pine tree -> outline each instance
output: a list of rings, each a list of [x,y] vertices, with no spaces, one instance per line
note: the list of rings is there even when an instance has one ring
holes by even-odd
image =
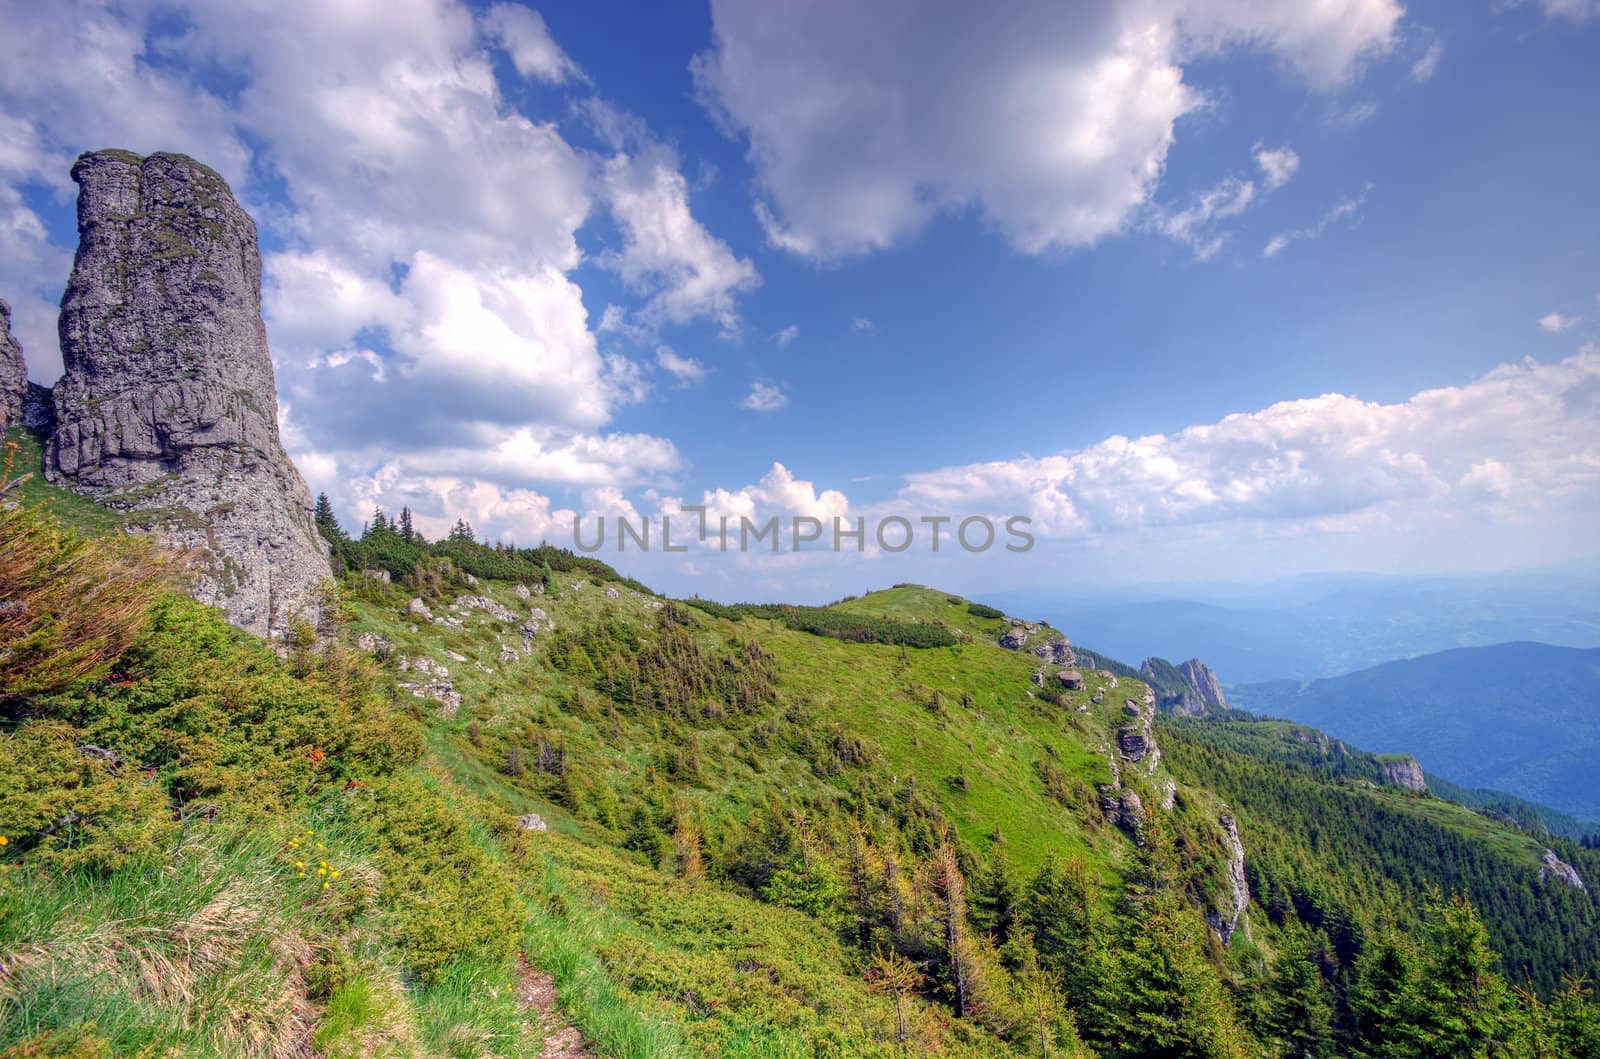
[[[414,542],[417,538],[413,522],[413,517],[408,506],[404,506],[400,514],[398,528],[403,539],[408,543]]]
[[[1273,971],[1267,1021],[1269,1029],[1282,1046],[1284,1055],[1304,1059],[1322,1059],[1333,1054],[1332,1041],[1333,1011],[1328,988],[1316,961],[1317,949],[1313,936],[1292,921],[1279,948],[1279,959]]]
[[[1016,881],[1003,855],[997,849],[984,868],[973,879],[970,916],[974,926],[990,935],[998,945],[1004,945],[1011,936],[1018,911],[1019,895]]]
[[[473,529],[464,519],[458,519],[450,531],[448,539],[453,542],[475,543],[476,539]]]
[[[345,535],[339,525],[328,495],[324,492],[318,494],[314,509],[314,522],[321,536],[330,544],[336,544],[345,539]]]

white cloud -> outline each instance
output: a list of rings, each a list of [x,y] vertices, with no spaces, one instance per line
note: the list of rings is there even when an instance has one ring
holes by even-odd
[[[1042,536],[1074,537],[1170,526],[1257,520],[1294,520],[1311,528],[1337,526],[1364,512],[1466,512],[1484,501],[1511,501],[1528,509],[1568,506],[1591,511],[1600,499],[1600,349],[1592,346],[1559,363],[1526,362],[1499,368],[1466,385],[1424,391],[1404,402],[1384,405],[1336,394],[1279,404],[1179,431],[1136,438],[1112,437],[1084,449],[1058,455],[953,467],[909,476],[899,501],[931,510],[1029,514]]]
[[[1275,190],[1286,184],[1297,173],[1301,161],[1297,152],[1287,146],[1268,149],[1258,142],[1253,149],[1253,156],[1263,175],[1264,182],[1267,190]]]
[[[800,330],[797,324],[791,324],[773,335],[774,342],[781,348],[785,348],[799,337]]]
[[[1580,318],[1563,314],[1558,312],[1551,312],[1540,318],[1537,322],[1540,329],[1548,333],[1557,334],[1569,331],[1581,322]]]
[[[727,132],[745,141],[760,184],[757,213],[773,245],[810,257],[835,258],[886,247],[915,234],[935,216],[974,209],[1023,252],[1084,246],[1121,231],[1147,201],[1162,171],[1177,119],[1202,104],[1201,95],[1184,83],[1183,62],[1224,49],[1242,47],[1267,51],[1319,89],[1345,83],[1367,58],[1390,48],[1401,11],[1395,0],[1337,0],[1311,5],[1280,5],[1228,0],[1161,0],[1146,4],[1004,5],[986,8],[952,2],[928,5],[908,19],[894,5],[834,2],[777,6],[719,0],[713,4],[714,47],[694,62],[699,94]]]
[[[1562,18],[1575,22],[1583,22],[1593,18],[1600,18],[1600,0],[1536,0],[1545,15],[1552,18]]]
[[[68,165],[80,148],[106,146],[187,151],[221,170],[278,249],[265,258],[264,309],[278,368],[286,439],[311,481],[356,505],[425,476],[435,496],[469,497],[483,511],[536,510],[535,482],[604,489],[656,480],[680,467],[670,440],[605,430],[619,407],[644,399],[650,385],[641,363],[599,350],[574,272],[584,261],[576,236],[598,207],[610,209],[624,241],[608,260],[641,304],[608,307],[601,328],[638,342],[663,325],[707,318],[728,329],[737,326],[736,296],[756,283],[755,271],[694,219],[675,154],[651,141],[638,120],[611,110],[628,150],[598,155],[571,145],[548,115],[522,113],[495,79],[496,48],[523,77],[586,89],[587,81],[532,10],[502,3],[477,16],[461,0],[287,0],[272,4],[84,0],[76,4],[13,5],[7,12],[8,43],[36,61],[0,66],[0,276],[29,345],[67,276],[64,252],[49,247],[17,190],[40,183],[69,196]],[[207,91],[198,72],[223,75],[226,96]],[[508,499],[498,507],[482,500],[486,489]],[[29,276],[35,296],[11,278]]]
[[[758,381],[753,383],[749,392],[739,403],[739,407],[752,411],[764,413],[777,411],[786,407],[790,399],[779,384]]]
[[[638,292],[654,292],[641,314],[648,323],[685,323],[702,316],[715,320],[726,334],[737,332],[740,323],[735,304],[736,295],[758,286],[760,279],[751,261],[736,257],[725,243],[711,235],[693,216],[688,203],[688,186],[671,152],[657,145],[632,155],[621,152],[605,162],[601,182],[608,205],[624,235],[624,246],[611,260],[626,284]]]
[[[690,383],[702,380],[706,374],[705,366],[696,358],[681,356],[669,347],[663,345],[656,348],[656,362],[658,366],[682,383]]]
[[[1328,121],[1331,125],[1347,128],[1354,128],[1365,124],[1379,113],[1380,108],[1377,103],[1370,101],[1359,101],[1346,106],[1337,108],[1329,114]]]
[[[496,3],[483,16],[485,35],[507,52],[519,74],[558,85],[570,79],[584,79],[581,70],[552,39],[541,14],[516,3]]]
[[[1311,224],[1300,228],[1287,230],[1274,235],[1263,248],[1263,256],[1270,258],[1277,256],[1293,242],[1317,239],[1333,225],[1342,221],[1358,223],[1360,211],[1373,187],[1369,182],[1357,196],[1344,198]]]
[[[1227,236],[1214,230],[1213,223],[1239,215],[1256,199],[1256,188],[1253,181],[1227,177],[1211,188],[1196,194],[1187,207],[1181,210],[1158,208],[1155,214],[1155,226],[1164,235],[1191,248],[1197,261],[1209,260],[1221,247]]]
[[[1410,74],[1413,80],[1419,83],[1430,81],[1436,73],[1443,56],[1443,45],[1436,40],[1431,42],[1423,54],[1414,61],[1410,69]]]
[[[870,319],[863,317],[855,317],[851,322],[851,331],[855,334],[867,337],[876,336],[879,332],[877,325]]]

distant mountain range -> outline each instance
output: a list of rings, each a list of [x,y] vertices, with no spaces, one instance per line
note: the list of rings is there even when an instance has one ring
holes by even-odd
[[[1334,577],[1290,579],[1261,586],[1198,585],[1150,587],[1131,600],[1125,588],[1113,599],[1060,588],[999,593],[984,599],[1010,612],[1046,618],[1077,641],[1114,657],[1133,659],[1151,656],[1204,659],[1226,684],[1256,683],[1284,677],[1305,681],[1351,673],[1380,663],[1463,647],[1480,647],[1521,640],[1579,648],[1600,647],[1600,576],[1587,570],[1510,575],[1425,578]]]
[[[1455,649],[1387,663],[1342,676],[1311,681],[1282,680],[1228,686],[1229,698],[1240,708],[1302,722],[1375,752],[1413,753],[1427,770],[1463,787],[1497,789],[1592,820],[1600,820],[1600,773],[1594,766],[1600,747],[1600,649],[1577,649],[1526,641],[1476,648]]]

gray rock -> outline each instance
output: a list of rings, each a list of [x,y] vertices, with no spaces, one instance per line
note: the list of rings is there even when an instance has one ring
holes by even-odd
[[[523,584],[519,584],[514,587],[514,592],[519,599],[525,602],[529,600],[532,594],[527,586]]]
[[[1009,650],[1018,650],[1025,646],[1028,638],[1026,630],[1018,625],[1009,629],[999,637],[999,646]]]
[[[1421,767],[1415,758],[1409,755],[1402,755],[1383,762],[1383,775],[1386,783],[1416,792],[1422,792],[1427,790],[1426,780]]]
[[[605,589],[605,598],[614,600],[619,598],[620,594],[614,587],[609,587]]]
[[[1162,809],[1166,811],[1170,811],[1174,809],[1176,803],[1178,790],[1176,783],[1172,780],[1168,778],[1163,787],[1163,795],[1161,805]]]
[[[49,388],[30,381],[24,399],[21,422],[24,427],[37,432],[45,437],[49,437],[55,430],[55,413],[53,391]]]
[[[456,606],[451,609],[462,608],[468,608],[482,610],[495,620],[511,623],[517,620],[516,615],[490,597],[479,595],[468,595],[456,599]]]
[[[361,571],[361,575],[367,578],[386,584],[392,583],[392,578],[390,572],[386,569],[381,568],[377,569],[366,569]]]
[[[448,720],[454,718],[461,704],[461,697],[448,681],[433,681],[422,684],[399,682],[398,686],[410,692],[414,697],[435,701],[441,706],[440,715]]]
[[[430,622],[434,622],[434,617],[428,605],[419,597],[414,597],[407,604],[406,611],[409,616]]]
[[[263,636],[281,633],[298,617],[314,618],[316,584],[331,577],[326,546],[312,524],[310,493],[280,444],[273,368],[260,315],[260,260],[255,226],[218,174],[183,155],[104,151],[81,155],[71,173],[78,186],[79,245],[58,320],[65,373],[54,389],[56,425],[46,453],[49,478],[115,507],[199,557],[193,594],[223,610],[232,623]]]
[[[1057,673],[1057,680],[1064,690],[1077,691],[1084,689],[1084,678],[1079,670],[1069,669]]]
[[[1543,865],[1539,871],[1539,879],[1544,880],[1553,879],[1568,886],[1581,890],[1586,890],[1583,880],[1574,868],[1560,859],[1552,850],[1546,850],[1542,858]]]
[[[381,657],[387,655],[390,649],[390,643],[384,638],[370,632],[361,632],[356,639],[356,645],[359,650]]]
[[[460,663],[465,663],[469,661],[467,657],[453,650],[444,650],[443,654],[451,660]]]
[[[1220,910],[1214,909],[1206,913],[1207,922],[1225,946],[1237,928],[1249,901],[1249,892],[1245,872],[1245,852],[1235,819],[1229,812],[1223,812],[1219,818],[1227,854],[1228,891],[1225,906]]]
[[[10,330],[11,312],[9,304],[0,298],[0,432],[22,422],[29,389],[26,367],[20,343],[15,339]]]
[[[536,813],[528,813],[518,818],[517,823],[518,827],[528,831],[544,832],[548,830],[548,824]]]

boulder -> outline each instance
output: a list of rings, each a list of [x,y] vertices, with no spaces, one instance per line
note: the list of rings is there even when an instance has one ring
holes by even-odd
[[[419,597],[413,597],[406,606],[406,613],[410,616],[430,623],[434,621],[434,617],[428,605]]]
[[[1019,626],[1015,626],[1006,630],[999,638],[999,646],[1008,650],[1019,650],[1025,646],[1028,638],[1026,630]]]
[[[1084,678],[1079,670],[1069,669],[1056,673],[1057,680],[1064,690],[1077,691],[1084,689]]]
[[[518,818],[517,823],[518,827],[524,830],[543,832],[548,830],[548,824],[536,813],[527,813]]]

